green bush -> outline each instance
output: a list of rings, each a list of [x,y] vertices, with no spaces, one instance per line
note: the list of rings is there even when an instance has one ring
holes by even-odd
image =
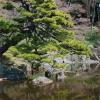
[[[21,44],[16,46],[16,47],[20,53],[30,53],[32,49],[32,47],[30,47],[27,43],[23,43]]]
[[[3,5],[3,9],[11,10],[15,8],[12,3],[8,2]]]
[[[48,43],[47,44],[43,46],[42,45],[40,49],[44,52],[49,53],[53,52],[58,51],[58,48],[55,44],[55,43],[50,42]]]
[[[17,55],[17,57],[26,59],[27,60],[40,60],[40,56],[36,54],[28,53],[25,53]]]
[[[94,44],[98,42],[99,40],[100,42],[100,34],[95,27],[87,33],[85,37],[86,40],[90,43]]]
[[[52,60],[49,58],[44,58],[40,61],[45,62],[51,64],[53,64],[53,60]]]
[[[76,39],[71,40],[69,39],[61,43],[61,46],[68,50],[72,53],[78,54],[89,55],[91,54],[91,51],[87,44],[84,42],[76,40],[78,41],[74,40]]]
[[[14,56],[10,53],[8,52],[7,52],[2,55],[6,58],[4,59],[10,60],[12,60],[10,59]]]
[[[58,68],[62,68],[66,66],[66,64],[62,63],[55,63],[53,67]]]
[[[19,53],[19,52],[15,46],[13,46],[9,48],[8,51],[9,52],[14,56],[18,55]]]

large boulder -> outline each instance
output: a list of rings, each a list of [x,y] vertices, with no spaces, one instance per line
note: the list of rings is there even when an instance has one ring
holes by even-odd
[[[23,70],[16,68],[9,68],[5,70],[4,71],[4,77],[6,77],[8,81],[9,80],[22,80],[26,79],[26,76],[24,72],[23,71]]]

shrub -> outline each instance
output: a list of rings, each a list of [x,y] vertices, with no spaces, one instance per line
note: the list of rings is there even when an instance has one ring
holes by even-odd
[[[41,48],[42,51],[48,53],[50,53],[54,51],[58,51],[58,48],[54,43],[50,42],[51,43],[48,43],[42,47]]]
[[[44,58],[40,61],[45,62],[51,64],[53,64],[53,60],[52,60],[49,58]]]
[[[85,39],[89,42],[93,44],[98,43],[96,42],[100,41],[100,34],[96,28],[95,27],[87,33],[85,37]]]
[[[86,43],[81,41],[76,41],[75,39],[71,40],[69,40],[71,39],[67,40],[61,43],[61,46],[65,48],[71,52],[72,53],[77,54],[90,55],[91,54],[91,50],[90,49]]]
[[[9,52],[14,56],[18,55],[19,53],[19,52],[15,46],[13,46],[9,48],[8,51]]]
[[[14,9],[14,5],[13,7],[12,3],[8,2],[3,5],[3,9],[11,10]]]
[[[62,63],[55,63],[53,67],[58,68],[62,68],[66,66],[66,64]]]
[[[17,55],[17,57],[26,59],[27,60],[40,60],[40,56],[36,54],[28,53],[25,53]]]
[[[7,52],[2,55],[6,58],[4,59],[10,60],[12,60],[10,59],[14,56],[10,53],[8,52]]]

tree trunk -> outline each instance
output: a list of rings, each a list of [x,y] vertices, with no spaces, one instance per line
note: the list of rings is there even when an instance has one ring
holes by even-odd
[[[35,49],[34,49],[36,54],[38,54],[38,51],[36,47]]]

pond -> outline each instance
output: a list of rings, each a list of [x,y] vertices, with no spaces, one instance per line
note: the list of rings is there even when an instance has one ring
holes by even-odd
[[[76,77],[77,76],[67,76],[67,78],[65,80],[59,81],[54,80],[54,83],[47,86],[39,87],[35,86],[29,81],[9,81],[1,82],[0,85],[0,100],[100,100],[100,68],[99,66],[98,69],[92,72],[90,71],[91,72],[81,73],[81,75]],[[92,70],[98,65],[91,65]]]

